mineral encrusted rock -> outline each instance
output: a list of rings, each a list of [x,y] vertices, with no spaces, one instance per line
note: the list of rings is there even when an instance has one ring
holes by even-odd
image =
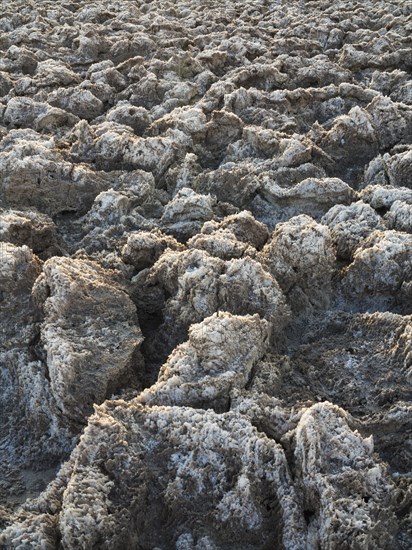
[[[143,392],[136,399],[146,404],[185,405],[200,408],[212,408],[225,409],[232,389],[246,387],[253,367],[266,350],[269,338],[269,323],[258,316],[236,316],[226,313],[220,313],[209,317],[199,324],[192,325],[189,331],[189,340],[175,349],[161,369],[156,384]],[[226,351],[223,355],[221,347]]]
[[[383,232],[373,232],[355,251],[352,263],[344,270],[343,287],[350,297],[357,296],[363,296],[364,303],[368,303],[370,308],[390,307],[397,304],[398,293],[404,285],[408,285],[412,278],[412,235],[406,233],[388,230]],[[412,304],[404,303],[407,313],[412,313]]]
[[[287,297],[293,309],[297,313],[314,308],[322,308],[328,305],[332,290],[332,278],[336,268],[336,256],[331,234],[327,227],[316,222],[308,216],[302,215],[291,218],[288,222],[278,224],[270,239],[263,249],[260,256],[262,263],[277,281]]]
[[[329,210],[322,219],[322,224],[327,225],[331,231],[331,235],[336,248],[336,253],[338,258],[344,260],[351,260],[355,251],[361,242],[372,233],[375,229],[385,229],[386,227],[384,222],[374,209],[361,201],[357,201],[348,206],[336,205]]]
[[[156,229],[149,232],[142,231],[135,233],[131,233],[128,237],[126,245],[122,248],[122,257],[125,263],[133,265],[137,272],[149,267],[155,263],[166,249],[175,250],[179,251],[184,250],[184,246],[171,236],[160,232]]]
[[[47,261],[43,267],[43,273],[37,280],[33,289],[34,299],[39,304],[44,316],[40,336],[46,352],[46,358],[52,394],[64,414],[73,419],[81,420],[91,411],[93,403],[99,403],[122,387],[135,384],[138,377],[138,349],[143,339],[138,323],[135,306],[113,277],[99,266],[83,260],[60,258],[55,257]]]
[[[63,545],[67,548],[99,548],[132,547],[137,544],[147,547],[170,547],[185,548],[184,544],[202,544],[207,548],[258,548],[281,545],[287,548],[305,548],[305,528],[303,518],[299,516],[297,498],[292,485],[284,453],[280,445],[261,434],[247,421],[235,413],[218,414],[184,407],[144,407],[134,403],[114,402],[104,406],[93,416],[77,450],[76,464],[63,498],[59,522]],[[152,499],[147,510],[147,491],[151,487],[156,490],[156,499]],[[90,498],[82,514],[75,513],[82,509],[82,494],[89,494]],[[105,473],[98,464],[102,462],[108,465]],[[202,510],[200,516],[192,511],[194,506]],[[167,528],[171,521],[175,529]],[[88,448],[94,448],[95,452],[90,454]],[[126,461],[129,465],[125,472]]]
[[[257,253],[267,241],[269,234],[266,226],[258,221],[247,211],[243,211],[239,213],[229,216],[218,222],[214,221],[206,222],[203,226],[200,233],[191,238],[187,243],[189,247],[204,250],[213,256],[225,259],[239,258],[245,256],[255,257]]]
[[[57,228],[52,219],[43,214],[29,210],[22,211],[14,210],[0,210],[0,243],[12,243],[16,245],[26,245],[30,247],[34,253],[43,259],[57,255],[61,252],[59,245],[59,240],[57,234]]]
[[[309,523],[308,528],[308,547],[316,547],[337,548],[346,546],[352,548],[390,548],[393,543],[393,535],[396,529],[396,519],[391,509],[390,503],[393,487],[384,465],[376,462],[373,455],[373,438],[362,438],[358,432],[350,430],[347,421],[347,413],[327,402],[315,405],[303,414],[296,429],[295,438],[294,460],[296,465],[296,484],[302,495]],[[347,495],[351,495],[350,510],[347,501]],[[362,526],[368,525],[367,532]]]
[[[412,546],[412,47],[412,7],[409,1],[205,1],[11,0],[0,7],[0,548],[7,550],[200,550],[303,549],[409,550]]]
[[[146,344],[159,359],[165,359],[175,345],[186,339],[187,331],[191,324],[201,321],[218,310],[240,315],[259,313],[260,317],[271,321],[272,332],[279,333],[288,321],[291,312],[282,290],[276,280],[260,263],[249,257],[224,261],[200,249],[190,249],[181,252],[166,250],[150,270],[140,272],[141,276],[136,278],[136,301],[143,312],[159,315],[164,319],[157,333],[149,338]]]

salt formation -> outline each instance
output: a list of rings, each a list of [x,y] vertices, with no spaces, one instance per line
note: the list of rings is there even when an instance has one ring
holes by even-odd
[[[93,403],[100,402],[107,396],[112,394],[119,386],[136,385],[139,357],[137,351],[143,339],[138,323],[135,306],[125,292],[116,284],[116,280],[105,270],[91,262],[55,257],[44,263],[42,275],[37,279],[33,288],[34,299],[38,302],[45,301],[40,305],[44,318],[41,326],[40,337],[45,349],[51,390],[59,407],[65,415],[73,419],[81,419],[92,410]]]
[[[268,339],[268,323],[256,316],[233,316],[227,313],[210,316],[199,324],[192,325],[189,334],[189,341],[175,348],[160,371],[157,383],[141,393],[136,399],[144,403],[149,403],[175,405],[182,404],[200,408],[213,407],[224,410],[229,408],[230,393],[233,388],[244,388],[248,381],[253,367],[266,350]],[[222,348],[226,351],[223,355]]]
[[[0,11],[0,547],[9,550],[106,550],[387,549],[412,548],[411,430],[412,338],[412,95],[411,3],[402,1],[265,1],[115,1],[9,0]]]

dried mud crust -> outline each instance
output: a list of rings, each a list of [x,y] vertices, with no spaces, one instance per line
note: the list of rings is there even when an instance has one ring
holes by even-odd
[[[412,81],[412,4],[408,1],[263,1],[83,1],[11,0],[0,7],[0,547],[9,550],[97,550],[408,549],[412,547]]]

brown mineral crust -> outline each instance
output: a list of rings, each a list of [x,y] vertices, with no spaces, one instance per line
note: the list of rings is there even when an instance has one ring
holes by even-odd
[[[92,262],[67,258],[52,258],[43,265],[43,273],[36,282],[33,292],[37,302],[41,304],[44,317],[41,328],[41,339],[46,351],[48,369],[52,394],[64,414],[73,419],[82,420],[91,412],[93,403],[99,403],[123,386],[135,385],[138,378],[137,368],[139,363],[138,349],[143,339],[138,323],[135,306],[127,295],[108,272]]]
[[[336,548],[408,550],[412,547],[411,423],[412,343],[412,91],[411,4],[400,0],[254,2],[106,0],[11,0],[2,4],[0,19],[0,547],[9,550],[118,550],[332,549]]]

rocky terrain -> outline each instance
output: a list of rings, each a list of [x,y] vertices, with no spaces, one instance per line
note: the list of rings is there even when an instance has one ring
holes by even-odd
[[[305,550],[409,550],[412,546],[412,2],[396,0],[233,1],[199,0],[0,0],[0,548],[7,550]]]

